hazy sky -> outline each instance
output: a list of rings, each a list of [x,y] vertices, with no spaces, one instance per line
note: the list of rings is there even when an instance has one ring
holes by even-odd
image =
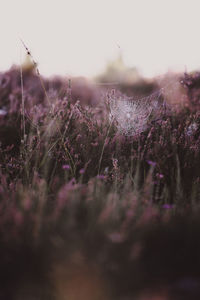
[[[132,66],[136,66],[144,75],[149,76],[164,72],[171,68],[185,69],[190,70],[200,68],[200,0],[55,0],[0,0],[0,71],[8,68],[14,63],[20,63],[20,52],[23,61],[25,52],[19,40],[20,36],[29,48],[34,58],[39,64],[40,72],[46,75],[59,74],[85,75],[90,76],[95,74],[102,70],[108,60],[116,58],[121,50],[126,64]]]

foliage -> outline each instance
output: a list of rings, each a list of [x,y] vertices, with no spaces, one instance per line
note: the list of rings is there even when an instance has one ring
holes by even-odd
[[[98,283],[101,287],[102,293],[82,295],[83,299],[131,299],[147,291],[154,293],[161,285],[171,296],[184,294],[181,299],[188,293],[200,293],[198,252],[200,248],[198,238],[200,231],[199,218],[200,168],[200,130],[198,93],[200,89],[198,85],[199,76],[185,74],[178,84],[180,92],[187,100],[185,106],[174,106],[169,103],[166,94],[155,91],[148,97],[134,101],[134,94],[131,99],[117,90],[113,93],[102,88],[94,87],[85,81],[80,93],[76,84],[70,84],[59,78],[47,80],[29,70],[25,70],[20,81],[20,70],[14,68],[0,75],[0,208],[1,214],[0,225],[1,255],[0,266],[1,270],[0,295],[2,299],[14,299],[14,295],[19,294],[20,299],[32,299],[24,285],[30,286],[30,294],[34,291],[36,299],[59,299],[54,293],[55,289],[62,299],[66,299],[62,292],[60,286],[55,279],[56,272],[65,276],[56,266],[71,265],[73,254],[78,256],[84,271],[90,273],[94,266],[98,269]],[[192,291],[180,287],[185,280],[196,286]],[[173,84],[164,88],[171,91],[173,99]],[[124,116],[128,114],[130,125]],[[89,265],[91,269],[85,269],[85,264]],[[9,285],[14,286],[11,292]],[[70,290],[64,291],[70,295]],[[24,288],[27,294],[23,294]],[[75,262],[72,266],[77,267]]]

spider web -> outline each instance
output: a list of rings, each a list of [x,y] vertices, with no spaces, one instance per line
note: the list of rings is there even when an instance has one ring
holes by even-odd
[[[138,99],[133,97],[128,97],[117,92],[112,92],[109,96],[109,107],[110,109],[109,118],[111,122],[115,121],[118,131],[122,134],[129,136],[140,134],[140,133],[145,131],[151,123],[152,124],[155,120],[162,118],[160,117],[170,112],[171,106],[167,103],[166,98],[171,94],[173,89],[179,85],[178,81],[174,83],[169,83],[164,87],[152,93],[151,95],[144,97]]]

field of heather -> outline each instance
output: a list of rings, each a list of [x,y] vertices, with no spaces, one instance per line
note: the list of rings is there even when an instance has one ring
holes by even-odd
[[[103,84],[97,80],[93,83],[83,78],[43,78],[35,69],[12,67],[9,71],[0,73],[0,299],[9,300],[154,300],[169,300],[200,299],[200,107],[200,73],[171,74],[150,80],[140,78],[133,83],[124,82],[117,84],[105,80]]]

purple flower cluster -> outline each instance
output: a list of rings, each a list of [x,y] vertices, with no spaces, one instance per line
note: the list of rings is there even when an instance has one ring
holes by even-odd
[[[10,245],[11,256],[18,254],[12,252],[13,244],[34,257],[42,249],[47,250],[47,257],[54,257],[49,249],[60,255],[78,256],[93,260],[103,272],[106,278],[111,278],[112,292],[121,289],[127,298],[136,293],[147,284],[146,289],[153,288],[156,280],[167,286],[175,276],[181,278],[182,259],[176,261],[174,257],[170,261],[173,250],[176,258],[181,253],[191,260],[189,253],[181,252],[185,233],[196,252],[195,239],[199,234],[200,223],[197,219],[197,231],[193,239],[190,235],[194,229],[188,218],[194,213],[199,214],[200,176],[200,129],[199,112],[193,108],[198,106],[198,92],[200,95],[199,75],[188,75],[181,79],[180,90],[187,100],[185,105],[175,106],[166,112],[166,107],[154,105],[154,109],[148,108],[148,118],[141,130],[136,130],[136,134],[125,135],[118,122],[123,121],[125,126],[126,120],[119,118],[111,119],[111,104],[110,92],[100,86],[95,86],[84,79],[71,79],[70,83],[62,78],[45,79],[29,70],[23,70],[22,80],[18,67],[8,71],[0,74],[0,239],[3,245]],[[124,84],[116,94],[130,94],[134,88]],[[140,114],[134,122],[129,120],[132,116],[131,105],[125,113],[132,127],[140,119]],[[172,275],[167,264],[176,265],[176,274]],[[24,263],[22,279],[30,271]],[[6,253],[6,246],[2,255],[9,264],[10,258]],[[170,101],[177,103],[176,94],[171,93]],[[186,267],[186,272],[192,273],[190,261]],[[9,278],[4,263],[0,260],[0,264]],[[190,277],[194,274],[183,274],[183,278]],[[180,246],[176,241],[176,237],[180,238]],[[145,91],[145,81],[141,82]],[[188,251],[193,251],[188,244]],[[153,98],[149,96],[144,101]],[[135,270],[141,274],[136,275]]]

